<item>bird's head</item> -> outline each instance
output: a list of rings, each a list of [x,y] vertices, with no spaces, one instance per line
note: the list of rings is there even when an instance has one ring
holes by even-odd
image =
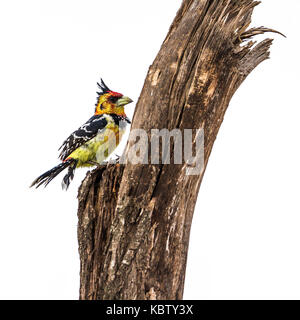
[[[97,84],[101,91],[96,93],[98,94],[98,95],[95,112],[95,115],[108,114],[116,114],[123,117],[127,117],[124,110],[124,106],[132,102],[134,102],[128,97],[123,95],[123,94],[110,90],[105,84],[101,78],[101,80],[100,85],[98,82]]]

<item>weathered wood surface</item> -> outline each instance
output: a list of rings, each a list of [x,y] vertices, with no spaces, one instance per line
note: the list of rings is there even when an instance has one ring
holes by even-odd
[[[205,136],[204,145],[204,166],[201,175],[189,176],[185,174],[185,165],[109,165],[88,174],[79,191],[78,228],[79,249],[81,262],[80,299],[181,299],[183,295],[186,264],[191,223],[199,189],[208,159],[228,105],[232,96],[247,76],[256,66],[269,57],[269,50],[272,40],[267,39],[255,45],[249,38],[267,31],[274,31],[263,27],[248,29],[253,9],[259,2],[250,0],[184,0],[175,18],[155,60],[150,67],[137,105],[132,123],[132,128],[141,128],[150,133],[151,128],[168,129],[203,128]]]

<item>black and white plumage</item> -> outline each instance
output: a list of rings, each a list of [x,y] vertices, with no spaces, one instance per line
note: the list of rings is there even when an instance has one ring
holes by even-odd
[[[75,131],[64,141],[62,145],[58,150],[62,150],[59,156],[59,158],[63,161],[75,150],[86,142],[90,140],[96,136],[98,132],[104,129],[108,123],[105,115],[94,115],[85,123],[81,127]]]

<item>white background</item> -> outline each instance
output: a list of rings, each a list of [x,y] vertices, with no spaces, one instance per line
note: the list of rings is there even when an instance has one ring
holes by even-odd
[[[11,0],[0,2],[0,77],[1,135],[2,141],[0,175],[1,214],[0,233],[0,299],[77,299],[79,288],[79,259],[77,249],[77,189],[87,170],[79,170],[68,192],[61,191],[61,175],[46,189],[34,190],[27,188],[35,177],[58,163],[58,148],[65,138],[92,115],[96,98],[96,83],[101,75],[111,89],[127,95],[137,101],[149,66],[156,55],[180,4],[181,0],[109,0],[56,0],[32,1]],[[270,60],[266,61],[253,72],[238,91],[232,100],[213,150],[201,189],[192,227],[184,299],[300,299],[300,219],[299,190],[300,179],[299,122],[300,113],[299,92],[299,0],[265,0],[254,12],[253,25],[274,28],[286,34],[288,38],[272,35],[275,39]],[[134,107],[133,103],[127,107],[127,115],[132,118]]]

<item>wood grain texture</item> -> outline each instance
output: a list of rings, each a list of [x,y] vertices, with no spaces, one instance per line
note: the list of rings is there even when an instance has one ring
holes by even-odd
[[[190,231],[195,204],[205,168],[199,176],[187,176],[185,172],[186,164],[178,165],[128,165],[109,165],[88,173],[79,190],[78,229],[79,248],[81,264],[80,278],[80,299],[182,299]],[[184,0],[175,18],[156,58],[150,67],[136,108],[132,123],[132,129],[142,128],[147,131],[150,138],[150,130],[154,128],[180,129],[203,128],[205,136],[204,141],[204,162],[206,167],[212,148],[230,100],[237,89],[253,69],[263,61],[269,58],[269,50],[272,40],[268,39],[256,44],[248,40],[254,36],[271,30],[263,27],[248,29],[253,9],[259,2],[250,0]],[[125,154],[132,144],[128,143]]]

